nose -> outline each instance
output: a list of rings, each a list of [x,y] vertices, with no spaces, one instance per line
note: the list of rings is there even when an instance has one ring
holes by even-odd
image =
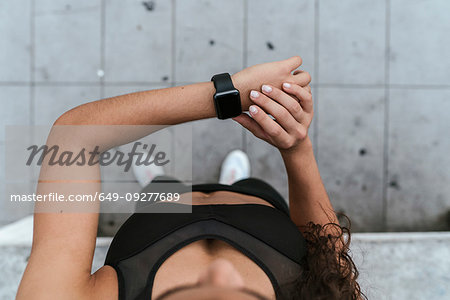
[[[244,283],[243,279],[231,262],[225,259],[217,259],[211,263],[205,271],[199,276],[198,283],[200,285],[209,285],[223,287],[236,288],[240,288],[244,287]]]

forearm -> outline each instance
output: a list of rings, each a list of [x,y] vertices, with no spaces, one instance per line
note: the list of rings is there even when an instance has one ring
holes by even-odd
[[[55,122],[60,125],[66,124],[101,125],[172,125],[216,116],[214,107],[213,96],[215,92],[214,84],[210,81],[175,87],[137,92],[104,99],[87,103],[77,107],[65,113]],[[240,91],[243,110],[246,110],[250,104],[249,95],[250,89],[254,88],[252,84],[258,86],[258,79],[250,83],[248,76],[237,73],[231,76],[234,86]]]
[[[204,82],[183,86],[138,92],[114,97],[88,103],[77,107],[67,112],[58,119],[57,124],[110,125],[171,125],[200,119],[213,117],[215,114],[213,101],[214,87],[212,82]]]
[[[114,125],[148,125],[152,124],[165,125],[171,125],[215,116],[213,97],[215,91],[213,83],[209,81],[190,85],[135,93],[105,99],[85,104],[71,110],[58,119],[57,124]],[[297,72],[295,76],[292,72],[300,66],[302,61],[300,57],[295,56],[285,60],[257,65],[245,69],[232,75],[233,84],[240,92],[243,110],[247,110],[250,104],[249,94],[252,89],[259,90],[262,84],[270,84],[276,87],[280,87],[282,83],[287,82],[304,86],[308,85],[311,78],[307,72]]]
[[[206,118],[215,117],[215,112],[213,98],[215,91],[214,85],[211,81],[189,85],[134,93],[96,101],[79,106],[65,113],[56,121],[54,125],[172,125]],[[256,65],[245,69],[231,76],[234,86],[240,91],[242,110],[247,110],[251,103],[249,96],[251,90],[259,90],[262,84],[270,84],[276,87],[280,87],[282,83],[287,82],[304,86],[310,82],[310,75],[306,72],[298,72],[294,76],[293,71],[301,65],[301,57],[295,56],[286,60]],[[135,136],[130,136],[136,139],[151,133],[151,132],[141,132]],[[112,144],[126,143],[131,141],[115,140]],[[108,138],[113,139],[114,135]]]
[[[210,82],[202,82],[194,84],[169,88],[137,92],[104,99],[84,104],[67,111],[55,121],[54,125],[162,125],[162,127],[216,116],[213,98],[215,91],[214,84]],[[161,126],[123,126],[119,127],[109,126],[81,126],[73,127],[64,129],[71,136],[81,137],[78,141],[85,145],[99,146],[103,152],[113,147],[128,143],[148,135],[157,130],[161,129]],[[243,111],[249,108],[249,88],[244,76],[234,74],[232,78],[234,85],[241,93],[241,104]],[[119,135],[116,129],[121,130]]]
[[[311,221],[316,224],[325,224],[330,222],[339,223],[322,181],[314,155],[312,144],[308,137],[299,148],[295,152],[283,153],[282,154],[288,176],[289,190],[289,199],[291,218],[296,225],[300,227],[305,225]]]

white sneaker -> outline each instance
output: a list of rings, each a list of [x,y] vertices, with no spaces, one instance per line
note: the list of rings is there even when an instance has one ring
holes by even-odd
[[[234,150],[228,154],[224,160],[221,167],[221,172],[219,182],[221,184],[230,185],[237,181],[250,177],[250,164],[247,154],[240,150]]]
[[[134,156],[133,161],[132,168],[135,176],[141,187],[145,187],[146,186],[156,177],[165,174],[164,170],[162,166],[158,166],[153,163],[147,166],[145,164],[137,165],[136,166],[137,156]],[[140,161],[143,162],[146,158],[148,154],[147,152],[144,152]],[[150,161],[151,161],[155,160],[153,156],[151,156]]]

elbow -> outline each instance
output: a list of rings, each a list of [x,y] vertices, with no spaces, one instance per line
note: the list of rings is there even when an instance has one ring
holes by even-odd
[[[73,121],[70,121],[70,116],[69,118],[67,112],[61,115],[53,122],[53,126],[68,125],[72,125],[73,123]]]
[[[83,117],[85,114],[83,106],[85,105],[81,105],[67,111],[61,115],[54,121],[53,126],[66,125],[88,125],[85,118]]]

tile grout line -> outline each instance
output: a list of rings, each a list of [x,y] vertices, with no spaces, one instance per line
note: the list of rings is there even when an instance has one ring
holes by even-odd
[[[244,0],[243,5],[244,5],[243,12],[244,10],[243,21],[243,46],[242,44],[243,50],[243,65],[242,67],[243,69],[247,67],[248,59],[248,11],[249,13],[248,6],[248,0]],[[245,129],[246,128],[241,128],[242,136],[242,148],[245,153],[249,152],[248,151],[247,140],[247,133]]]
[[[63,82],[63,81],[59,82],[55,81],[51,82],[47,81],[38,82],[34,81],[36,82],[31,82],[35,85],[44,86],[68,86],[66,85],[73,86],[99,86],[102,84],[100,81],[88,82],[74,81],[70,82],[70,81]],[[158,81],[150,82],[106,82],[102,83],[106,86],[116,86],[139,85],[164,85],[167,83]],[[27,81],[25,82],[0,82],[0,86],[26,86],[31,83]],[[194,83],[196,82],[191,82]]]
[[[29,80],[25,81],[19,81],[21,82],[15,81],[8,81],[0,82],[0,86],[30,86],[32,82],[31,81],[31,75],[30,73]],[[30,48],[30,72],[31,70],[31,51],[32,51]],[[31,38],[30,40],[30,45],[31,43]],[[31,46],[30,47],[31,49]]]
[[[387,84],[387,86],[391,89],[434,89],[438,90],[441,89],[445,90],[450,89],[450,85],[420,85],[414,84],[416,85],[400,84]]]
[[[383,231],[387,231],[387,206],[388,186],[387,182],[389,175],[388,169],[389,165],[389,120],[389,114],[390,92],[389,88],[390,78],[390,47],[391,25],[391,4],[390,0],[386,0],[385,5],[386,3],[386,18],[385,41],[385,78],[384,111],[384,126],[383,139],[384,143],[383,156],[383,172],[382,177],[383,181],[382,186],[382,227]]]
[[[171,81],[170,86],[175,88],[176,84],[176,0],[171,0],[172,5],[171,8],[171,65]],[[177,150],[174,149],[176,145],[175,140],[176,139],[175,135],[175,131],[172,127],[172,135],[171,142],[172,152]],[[173,176],[177,177],[174,169],[177,163],[176,159],[176,155],[172,153],[172,157],[174,161],[171,165],[171,169]],[[193,143],[192,133],[191,136],[191,148]],[[192,149],[191,152],[191,163],[193,159],[192,154]],[[191,174],[192,172],[192,166],[191,168]]]
[[[313,146],[316,160],[318,164],[319,156],[318,158],[319,152],[318,146],[319,128],[318,124],[319,122],[319,108],[318,110],[319,102],[319,83],[318,85],[319,77],[319,55],[320,49],[319,38],[320,22],[319,24],[320,18],[320,9],[319,0],[315,0],[314,5],[314,80],[317,84],[314,97],[315,97],[315,116],[313,140]]]
[[[243,69],[247,67],[248,59],[247,53],[248,51],[248,12],[249,14],[248,5],[248,0],[244,0],[243,4],[244,6],[243,11],[244,9],[244,13],[243,18],[244,16],[243,23]]]
[[[423,85],[395,84],[326,84],[328,83],[317,84],[311,83],[311,88],[325,88],[348,89],[375,89],[388,87],[390,89],[407,89],[430,90],[450,90],[450,85]],[[0,86],[29,86],[32,84],[36,86],[99,86],[101,82],[85,82],[75,81],[71,82],[43,81],[6,81],[0,82]],[[158,81],[151,81],[147,82],[139,81],[135,82],[131,81],[130,82],[124,81],[123,82],[117,81],[110,82],[104,81],[104,86],[117,86],[140,85],[146,86],[149,85],[156,85],[154,86],[164,85],[164,82]],[[193,84],[198,82],[191,82],[182,81],[178,82],[174,84]],[[315,75],[313,81],[315,80]]]
[[[177,163],[177,157],[175,154],[176,151],[175,148],[176,143],[175,142],[176,138],[175,133],[175,129],[173,128],[169,128],[170,136],[170,145],[171,149],[170,150],[170,154],[172,158],[172,163],[170,167],[171,174],[176,178],[178,177],[176,173],[175,175],[175,167]],[[191,142],[192,144],[192,141]]]
[[[101,38],[100,49],[100,69],[103,73],[103,76],[100,76],[100,98],[104,98],[105,96],[105,83],[104,76],[105,78],[106,57],[105,59],[106,51],[106,18],[106,0],[101,0],[101,7],[100,16],[101,20],[100,25]]]
[[[319,87],[332,88],[351,88],[355,89],[362,88],[384,88],[385,86],[385,84],[352,84],[354,83],[348,84],[343,84],[327,83],[323,83],[319,85],[321,86]]]
[[[35,120],[34,116],[35,112],[35,80],[34,76],[35,60],[35,0],[31,0],[30,17],[30,75],[29,80],[30,80],[29,84],[30,88],[29,95],[29,102],[30,118],[29,122],[31,126],[35,124]]]
[[[171,17],[171,27],[172,25],[171,32],[171,41],[172,45],[171,54],[171,74],[172,72],[171,79],[171,85],[172,87],[176,86],[176,0],[172,0],[172,7],[171,12],[172,16]]]
[[[33,139],[34,133],[35,128],[34,127],[36,121],[35,118],[35,83],[34,85],[35,77],[34,73],[35,65],[35,0],[31,0],[30,5],[31,3],[30,12],[30,74],[29,81],[30,79],[29,88],[29,114],[30,112],[29,119],[29,124],[31,127],[32,134],[29,138]],[[33,178],[33,169],[29,167],[28,174],[29,178]],[[28,182],[28,190],[32,191],[34,184],[33,182]],[[30,144],[33,141],[29,141]]]

